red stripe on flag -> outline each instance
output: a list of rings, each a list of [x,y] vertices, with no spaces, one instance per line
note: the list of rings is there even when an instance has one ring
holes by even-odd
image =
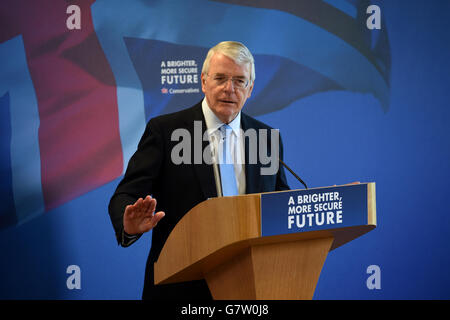
[[[42,184],[46,208],[51,209],[84,193],[111,181],[122,173],[123,160],[119,129],[115,79],[93,29],[90,6],[93,1],[76,1],[81,10],[81,30],[69,30],[66,26],[66,19],[70,16],[65,12],[70,3],[62,1],[23,1],[24,10],[14,12],[22,16],[17,21],[21,23],[20,29],[23,36],[30,72],[35,88],[38,102],[40,119],[39,139],[41,156],[42,176]]]

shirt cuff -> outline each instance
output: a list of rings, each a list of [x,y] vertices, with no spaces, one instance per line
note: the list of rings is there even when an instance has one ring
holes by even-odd
[[[136,241],[140,238],[141,234],[133,235],[128,234],[123,230],[122,229],[122,233],[121,246],[123,247],[127,247],[134,243]]]

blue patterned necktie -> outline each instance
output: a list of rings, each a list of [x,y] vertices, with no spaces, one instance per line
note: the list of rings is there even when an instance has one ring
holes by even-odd
[[[231,143],[231,136],[232,130],[230,126],[225,123],[220,129],[223,139],[223,145],[222,152],[223,154],[219,161],[220,167],[221,182],[222,188],[222,192],[223,196],[231,196],[238,195],[237,183],[236,180],[233,161],[232,162]]]

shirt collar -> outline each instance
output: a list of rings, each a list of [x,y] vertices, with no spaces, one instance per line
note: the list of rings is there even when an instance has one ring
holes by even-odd
[[[208,130],[211,134],[217,130],[224,124],[214,113],[209,106],[207,102],[205,97],[202,102],[202,110],[205,118],[206,126]],[[240,132],[241,124],[241,113],[240,111],[233,121],[228,124],[232,129],[236,136],[239,136]]]

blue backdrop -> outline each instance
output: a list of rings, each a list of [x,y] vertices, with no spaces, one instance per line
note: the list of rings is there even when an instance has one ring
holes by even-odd
[[[315,292],[314,299],[450,299],[450,276],[446,268],[450,263],[450,211],[446,205],[450,172],[450,111],[448,107],[450,63],[449,1],[433,1],[261,1],[256,8],[251,1],[96,1],[73,1],[81,9],[80,29],[71,29],[66,1],[50,0],[38,4],[4,0],[0,6],[2,26],[0,33],[1,210],[0,219],[0,299],[140,299],[146,258],[151,244],[151,232],[127,249],[117,245],[107,211],[107,205],[149,118],[159,114],[175,111],[198,102],[202,97],[199,83],[168,83],[161,73],[168,61],[194,61],[192,75],[199,74],[207,49],[222,40],[243,41],[256,56],[256,76],[254,94],[245,107],[246,111],[280,131],[283,138],[286,162],[312,187],[327,186],[355,181],[376,182],[378,226],[375,230],[329,253]],[[380,6],[381,29],[369,30],[366,25],[367,7],[372,3]],[[71,289],[66,286],[69,265],[78,265],[81,271],[81,289]],[[381,288],[370,290],[366,284],[370,264],[380,267]],[[303,188],[292,176],[287,176],[291,188]],[[178,89],[185,89],[184,93],[173,93]]]

